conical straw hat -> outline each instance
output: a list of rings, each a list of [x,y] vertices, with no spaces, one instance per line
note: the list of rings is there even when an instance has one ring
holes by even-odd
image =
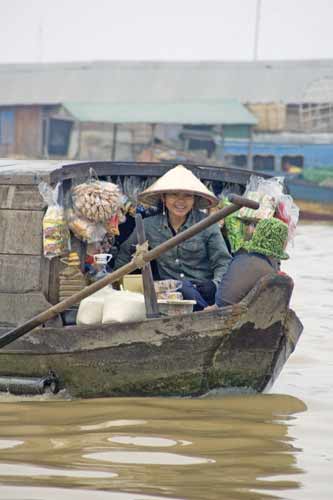
[[[178,165],[167,172],[148,188],[138,195],[138,200],[144,204],[156,206],[158,205],[162,194],[166,194],[172,192],[182,192],[192,194],[196,197],[195,204],[195,208],[206,208],[216,206],[218,202],[218,200],[214,194],[188,169],[181,165]]]

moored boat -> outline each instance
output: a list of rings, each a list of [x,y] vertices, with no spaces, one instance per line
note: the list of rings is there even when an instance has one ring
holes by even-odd
[[[300,218],[303,220],[312,220],[333,221],[333,187],[323,186],[313,183],[305,181],[296,177],[286,177],[286,184],[289,192],[300,209]]]

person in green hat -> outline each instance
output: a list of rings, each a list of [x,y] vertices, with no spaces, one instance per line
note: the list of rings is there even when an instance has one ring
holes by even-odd
[[[288,237],[288,226],[283,222],[275,218],[270,218],[259,221],[254,231],[252,239],[244,244],[245,252],[237,253],[231,262],[217,289],[215,302],[218,307],[222,307],[237,303],[244,298],[255,285],[259,279],[266,275],[279,271],[280,261],[290,258],[285,251]]]

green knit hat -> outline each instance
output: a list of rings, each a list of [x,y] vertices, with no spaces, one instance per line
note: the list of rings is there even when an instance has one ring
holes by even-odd
[[[288,226],[283,222],[275,218],[271,218],[269,219],[263,219],[259,221],[254,232],[251,240],[244,245],[244,246],[248,252],[256,252],[270,257],[274,257],[278,259],[288,259],[289,255],[283,251],[288,237]]]

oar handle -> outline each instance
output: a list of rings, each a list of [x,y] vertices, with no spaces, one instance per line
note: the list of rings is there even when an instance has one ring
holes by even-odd
[[[239,195],[233,194],[228,195],[228,200],[232,203],[239,206],[240,207],[244,206],[248,208],[254,209],[258,209],[259,207],[259,203],[253,200],[245,198]]]
[[[19,338],[26,333],[39,326],[65,310],[109,284],[117,281],[125,275],[130,273],[139,267],[135,258],[132,261],[73,295],[46,310],[19,326],[4,334],[0,339],[0,348],[5,346]],[[208,216],[184,231],[178,233],[173,237],[143,255],[143,259],[146,263],[155,259],[165,252],[174,247],[227,216],[235,212],[242,206],[244,206],[255,209],[259,207],[260,204],[237,195],[230,195],[229,199],[233,203],[225,207]]]

